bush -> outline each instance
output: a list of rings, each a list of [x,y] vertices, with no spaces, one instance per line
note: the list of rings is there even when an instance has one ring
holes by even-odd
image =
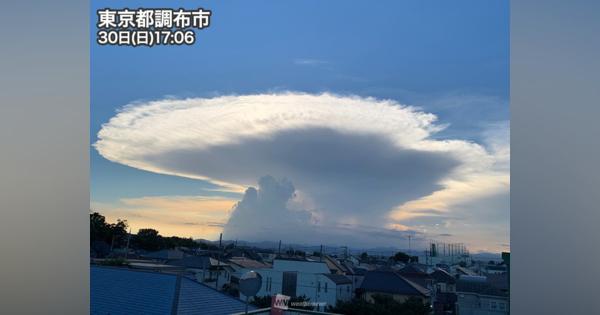
[[[334,307],[330,307],[326,310],[329,312],[338,313],[348,315],[427,315],[431,313],[431,309],[429,305],[425,304],[418,298],[409,298],[406,302],[402,303],[395,301],[392,297],[384,295],[373,295],[374,303],[370,303],[362,299],[356,299],[346,302],[340,302]]]

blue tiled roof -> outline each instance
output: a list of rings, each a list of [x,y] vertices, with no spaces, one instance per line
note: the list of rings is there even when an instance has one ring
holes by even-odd
[[[137,271],[130,271],[126,269],[91,267],[90,270],[90,315],[147,314],[171,314],[175,294],[176,282],[176,277],[171,275],[156,273]]]
[[[137,271],[124,268],[114,268],[91,266],[90,271],[90,291],[91,301],[90,314],[94,315],[147,314],[175,314],[205,314],[209,315],[230,314],[244,311],[245,307],[244,302],[189,279],[181,277],[179,281],[176,275],[142,271]],[[255,309],[251,305],[248,309]]]
[[[230,314],[242,312],[245,310],[245,303],[240,300],[232,298],[187,278],[182,278],[181,285],[181,289],[179,297],[179,301],[177,314],[185,315],[200,314],[207,315]],[[249,305],[249,310],[256,309]]]

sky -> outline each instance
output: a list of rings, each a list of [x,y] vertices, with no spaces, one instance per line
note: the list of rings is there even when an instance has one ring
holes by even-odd
[[[108,220],[127,219],[133,230],[151,227],[163,234],[216,240],[221,232],[226,239],[354,246],[383,246],[406,247],[409,234],[415,247],[430,240],[465,243],[471,251],[499,252],[509,249],[509,21],[507,1],[478,1],[430,2],[418,1],[362,2],[325,1],[183,2],[183,7],[212,9],[211,27],[198,32],[195,46],[136,47],[100,46],[94,44],[96,9],[111,6],[105,1],[91,2],[91,210],[105,214]],[[129,8],[170,6],[172,1],[128,2]]]

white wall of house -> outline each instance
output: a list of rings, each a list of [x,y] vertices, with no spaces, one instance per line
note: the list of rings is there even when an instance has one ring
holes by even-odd
[[[325,262],[300,261],[275,259],[273,262],[272,270],[287,271],[295,271],[307,273],[331,273]]]
[[[262,277],[262,285],[257,296],[270,296],[283,293],[283,276],[284,272],[296,272],[296,296],[305,296],[309,298],[310,302],[323,303],[327,305],[335,306],[337,300],[347,300],[351,299],[353,293],[352,288],[352,284],[337,285],[330,279],[324,275],[330,272],[326,264],[318,262],[288,261],[284,260],[274,260],[273,268],[255,269]],[[245,296],[240,295],[241,300],[245,299]]]
[[[218,270],[212,270],[208,268],[206,270],[200,269],[191,269],[186,269],[186,270],[194,272],[195,274],[196,281],[203,283],[216,289],[217,281],[216,281],[218,276],[218,285],[220,290],[225,284],[230,283],[232,272],[231,274],[232,269],[225,269],[217,271]]]
[[[459,292],[457,295],[457,309],[459,315],[507,315],[509,310],[509,304],[507,298],[493,296],[481,295],[474,293],[465,293]]]

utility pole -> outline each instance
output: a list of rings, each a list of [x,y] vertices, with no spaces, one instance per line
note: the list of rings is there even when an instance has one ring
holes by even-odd
[[[220,273],[220,264],[222,247],[222,233],[220,233],[219,244],[218,256],[217,265],[217,269],[216,286],[216,290],[219,290],[219,285],[218,287],[219,281]]]
[[[278,256],[281,257],[281,240],[279,240],[278,252]]]
[[[128,236],[126,244],[125,256],[125,260],[127,260],[128,256],[129,247],[131,234],[131,227],[128,234]]]
[[[323,244],[322,246],[321,244],[320,249],[319,261],[322,262],[323,250]]]
[[[110,252],[112,253],[114,245],[115,238],[113,234],[111,240]]]
[[[206,260],[203,260],[203,268],[202,283],[205,283],[206,281],[206,268],[207,268],[206,264]],[[210,261],[210,254],[208,257],[209,263]]]

